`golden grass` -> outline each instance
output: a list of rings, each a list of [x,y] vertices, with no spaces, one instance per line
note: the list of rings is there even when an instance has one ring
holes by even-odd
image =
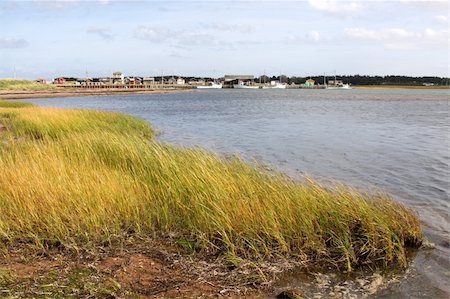
[[[171,237],[175,242],[188,240],[193,248],[216,254],[251,259],[278,256],[295,256],[306,261],[326,261],[348,270],[363,264],[406,264],[405,248],[416,247],[423,241],[419,220],[411,211],[384,195],[370,196],[343,186],[331,190],[312,182],[298,183],[278,173],[270,173],[235,158],[226,159],[200,149],[183,149],[154,142],[152,129],[142,120],[119,114],[96,111],[27,107],[22,108],[0,108],[0,120],[8,131],[0,134],[0,238],[11,244],[19,242],[30,242],[39,246],[63,245],[67,247],[86,248],[131,236]]]
[[[35,81],[27,80],[4,79],[3,79],[0,79],[0,91],[3,90],[22,90],[31,91],[48,90],[52,90],[56,88],[55,86],[36,82]]]

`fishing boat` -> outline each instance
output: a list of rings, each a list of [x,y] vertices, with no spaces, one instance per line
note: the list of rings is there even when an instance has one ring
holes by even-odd
[[[222,88],[222,84],[217,83],[213,82],[213,83],[210,84],[212,85],[197,86],[197,89],[220,89]]]
[[[343,83],[341,79],[339,82],[339,84],[336,78],[336,72],[335,70],[334,76],[334,80],[332,85],[327,85],[325,81],[325,77],[324,75],[324,80],[325,88],[328,89],[334,90],[345,89],[352,89],[352,88],[348,83],[346,84]]]
[[[264,86],[261,88],[266,89],[286,89],[287,85],[288,84],[282,83],[277,82],[276,84],[275,82],[275,85]]]
[[[258,89],[261,87],[252,85],[247,85],[242,82],[237,83],[239,84],[233,84],[233,88],[238,89]]]
[[[343,84],[341,85],[335,85],[337,86],[332,85],[328,85],[327,84],[326,89],[354,89],[348,84]]]

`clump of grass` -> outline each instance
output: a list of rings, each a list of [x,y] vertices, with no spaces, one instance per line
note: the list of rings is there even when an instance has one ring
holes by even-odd
[[[55,89],[55,86],[36,82],[35,81],[27,80],[4,79],[3,79],[1,80],[0,81],[0,90],[19,90],[34,91],[47,90],[51,90]]]
[[[0,108],[17,108],[30,107],[35,106],[31,103],[21,102],[14,101],[10,101],[2,100],[0,98]]]
[[[61,109],[50,108],[42,109],[29,107],[21,109],[1,109],[0,105],[0,119],[3,119],[3,125],[17,137],[29,137],[36,139],[50,138],[54,139],[69,135],[76,133],[87,132],[112,132],[122,136],[128,133],[151,138],[154,134],[153,131],[144,120],[139,119],[115,113],[110,113],[98,111],[66,110],[62,113]]]
[[[398,263],[406,266],[406,247],[418,247],[422,241],[422,234],[418,218],[408,209],[385,195],[371,196],[342,186],[331,189],[323,187],[311,181],[303,183],[296,182],[279,173],[267,172],[257,166],[250,165],[237,158],[226,159],[200,149],[183,149],[155,142],[151,139],[153,130],[141,120],[114,113],[46,108],[28,108],[12,109],[0,108],[0,115],[7,119],[6,125],[11,134],[29,137],[19,142],[8,142],[0,148],[0,238],[9,242],[32,242],[40,246],[65,246],[82,248],[106,243],[131,235],[175,236],[179,243],[191,245],[193,250],[246,259],[261,259],[277,256],[294,256],[306,261],[326,261],[341,269],[352,270],[355,266]]]

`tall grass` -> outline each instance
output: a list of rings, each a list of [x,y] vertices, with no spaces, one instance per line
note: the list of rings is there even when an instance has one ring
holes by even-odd
[[[295,256],[306,261],[326,261],[348,270],[363,264],[406,264],[405,248],[420,246],[422,235],[418,218],[406,208],[385,195],[370,196],[343,186],[330,190],[310,181],[300,184],[279,173],[268,172],[235,158],[226,159],[200,149],[182,149],[152,141],[152,129],[141,120],[118,114],[102,112],[31,107],[14,109],[0,107],[0,119],[8,129],[10,138],[0,144],[0,238],[10,243],[29,242],[42,246],[57,244],[80,247],[94,246],[132,235],[166,237],[195,242],[195,248],[213,253],[252,259],[276,256]]]
[[[25,102],[10,101],[6,100],[1,100],[0,98],[0,108],[15,108],[30,107],[34,106],[33,104]]]
[[[51,90],[55,89],[55,86],[36,82],[35,81],[27,80],[4,79],[1,79],[0,82],[0,91],[5,90],[19,90],[34,91],[47,90]]]

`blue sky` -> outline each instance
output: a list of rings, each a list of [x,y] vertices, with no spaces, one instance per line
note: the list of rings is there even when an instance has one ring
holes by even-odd
[[[17,77],[33,79],[40,77],[49,78],[60,76],[86,76],[86,69],[89,76],[106,76],[119,69],[128,75],[150,75],[173,74],[203,76],[230,74],[261,74],[302,76],[336,72],[340,74],[449,76],[449,1],[335,1],[321,0],[299,1],[96,1],[2,1],[0,3],[0,77],[13,77],[15,68]]]

